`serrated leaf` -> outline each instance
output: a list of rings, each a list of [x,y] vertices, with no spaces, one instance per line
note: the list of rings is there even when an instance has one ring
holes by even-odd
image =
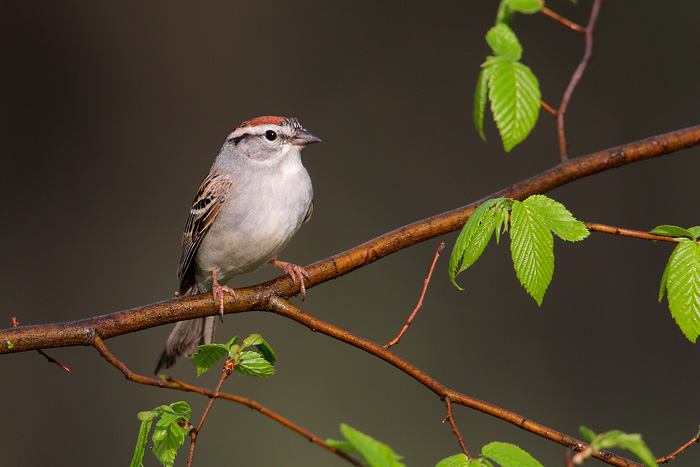
[[[525,14],[531,14],[536,13],[540,11],[544,5],[544,2],[540,0],[506,0],[506,2],[511,9],[517,12]]]
[[[511,253],[517,276],[521,283],[529,294],[541,305],[543,297],[552,279],[554,267],[553,242],[553,235],[538,212],[524,203],[515,202],[511,212]]]
[[[498,24],[487,31],[486,40],[496,56],[502,56],[513,61],[519,61],[522,55],[522,47],[514,32],[505,24]]]
[[[677,226],[669,225],[660,225],[651,230],[650,233],[657,235],[675,237],[683,237],[698,238],[691,231]]]
[[[539,114],[541,96],[537,79],[528,67],[519,62],[509,60],[502,56],[488,58],[485,66],[489,67],[488,96],[491,103],[491,110],[506,151],[510,151],[513,147],[523,141],[534,127]]]
[[[482,456],[490,459],[504,467],[543,467],[538,461],[528,453],[519,447],[513,444],[498,442],[492,442],[482,448]]]
[[[672,253],[663,275],[660,296],[662,296],[664,284],[667,292],[667,297],[672,316],[687,338],[694,343],[700,333],[700,244],[688,239],[682,238]]]
[[[147,419],[143,419],[141,424],[133,457],[131,462],[130,467],[141,467],[144,455],[149,433],[152,425],[152,418]],[[140,412],[143,413],[153,413],[151,412]]]
[[[186,429],[174,423],[160,430],[156,430],[153,436],[154,445],[152,451],[161,464],[167,467],[172,467],[177,451],[184,442],[184,438],[187,433]]]
[[[578,428],[584,440],[590,443],[595,437],[596,435],[594,431],[582,425]]]
[[[258,334],[253,334],[245,339],[242,347],[244,348],[248,346],[255,346],[258,351],[265,360],[274,365],[276,361],[276,355],[271,347],[267,341]]]
[[[399,462],[400,457],[388,446],[357,430],[343,423],[340,426],[340,430],[343,435],[364,458],[370,467],[406,467],[403,463]]]
[[[487,99],[489,75],[490,70],[486,67],[483,67],[479,75],[477,82],[474,100],[473,120],[475,125],[482,140],[487,141],[483,130],[483,124]]]
[[[449,269],[450,278],[453,284],[462,291],[463,289],[456,284],[455,279],[457,275],[470,266],[480,257],[488,243],[496,227],[497,222],[496,213],[491,208],[497,203],[499,199],[490,199],[485,202],[476,208],[465,224],[456,241],[450,258]]]
[[[244,351],[239,354],[240,359],[235,368],[235,370],[240,373],[245,375],[259,377],[267,377],[273,375],[275,371],[274,368],[269,361],[262,357],[258,352],[248,351]]]
[[[435,467],[469,467],[470,461],[464,453],[461,453],[456,455],[451,456],[440,461]]]
[[[205,344],[197,347],[198,352],[190,357],[197,367],[197,376],[198,376],[207,371],[223,357],[228,354],[228,350],[227,345],[219,344]]]
[[[184,401],[180,401],[169,405],[162,405],[154,411],[161,410],[163,414],[156,426],[157,428],[152,435],[153,445],[152,451],[162,465],[168,467],[172,466],[179,447],[183,444],[187,430],[178,424],[183,421],[188,421],[191,413],[191,409],[188,403]]]
[[[552,232],[564,240],[572,242],[582,240],[590,235],[590,231],[568,211],[564,205],[544,195],[532,195],[525,200],[524,203],[534,209],[536,209],[546,224]]]

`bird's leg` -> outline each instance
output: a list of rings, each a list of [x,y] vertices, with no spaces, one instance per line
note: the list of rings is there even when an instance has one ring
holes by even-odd
[[[274,259],[269,261],[269,263],[275,266],[283,269],[285,273],[291,277],[296,284],[297,280],[300,282],[300,289],[302,297],[302,301],[305,297],[305,287],[304,278],[310,279],[308,272],[302,267],[295,264]]]
[[[224,307],[224,293],[229,293],[235,300],[236,296],[233,289],[229,287],[224,285],[220,285],[217,281],[216,276],[216,271],[214,268],[212,271],[212,290],[213,298],[214,302],[219,302],[219,309],[221,320],[223,323]]]

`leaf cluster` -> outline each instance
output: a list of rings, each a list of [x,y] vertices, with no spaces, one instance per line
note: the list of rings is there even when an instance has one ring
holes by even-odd
[[[140,412],[137,417],[142,421],[140,428],[135,450],[131,463],[131,467],[141,467],[148,436],[154,420],[160,418],[156,424],[156,428],[152,436],[153,446],[153,453],[162,465],[166,467],[172,467],[178,449],[184,442],[185,436],[189,430],[184,426],[188,426],[191,409],[187,402],[181,401],[166,405],[162,405],[150,411]]]
[[[470,217],[463,228],[456,242],[450,259],[449,272],[450,278],[454,285],[461,289],[456,283],[456,276],[469,267],[481,256],[493,233],[499,241],[501,232],[510,230],[511,246],[511,255],[518,280],[540,306],[545,293],[552,279],[554,269],[553,234],[567,241],[578,241],[587,237],[590,233],[583,223],[575,219],[563,205],[543,195],[534,195],[521,202],[506,198],[497,198],[489,200],[478,207]]]
[[[197,368],[198,376],[207,371],[223,357],[227,355],[227,367],[231,367],[240,374],[257,377],[267,377],[274,374],[274,364],[276,360],[276,355],[268,343],[258,334],[251,334],[238,346],[238,336],[234,336],[227,344],[207,344],[198,346],[198,352],[191,357]],[[257,351],[244,350],[253,345]]]
[[[475,94],[473,116],[475,125],[482,139],[487,140],[482,128],[487,100],[492,104],[490,108],[506,151],[510,151],[513,147],[523,141],[535,126],[539,114],[541,93],[538,80],[529,67],[521,63],[523,49],[517,37],[509,25],[515,12],[530,14],[538,12],[545,4],[539,0],[503,0],[499,7],[496,24],[487,32],[486,40],[494,55],[487,57],[478,78]]]

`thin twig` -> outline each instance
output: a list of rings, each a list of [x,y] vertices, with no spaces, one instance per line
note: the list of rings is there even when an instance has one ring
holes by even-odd
[[[584,54],[582,59],[572,76],[570,81],[565,91],[559,108],[557,114],[558,131],[560,151],[560,159],[562,162],[568,159],[568,151],[565,130],[565,114],[569,101],[574,90],[581,78],[592,56],[593,40],[593,32],[602,2],[604,0],[594,0],[591,11],[588,24],[584,30],[585,44]]]
[[[542,7],[540,12],[559,22],[569,28],[575,31],[580,33],[585,34],[585,29],[579,25],[563,17],[546,7]]]
[[[224,366],[220,380],[214,392],[214,395],[209,397],[209,402],[196,428],[192,429],[190,432],[190,438],[191,440],[188,459],[187,463],[187,467],[191,467],[197,438],[214,402],[219,396],[221,388],[224,382],[230,375],[232,371],[232,367],[229,363],[230,358]]]
[[[68,373],[72,375],[72,371],[66,366],[62,364],[58,361],[51,357],[47,354],[41,349],[37,349],[37,352],[43,356],[47,359],[49,363],[55,364],[61,368]],[[16,317],[12,317],[12,323],[13,327],[19,327],[20,325]]]
[[[557,115],[557,111],[547,104],[545,101],[541,100],[540,101],[540,105],[547,111],[552,115],[556,117]]]
[[[673,242],[677,243],[679,239],[675,237],[657,235],[642,231],[622,228],[601,224],[584,222],[584,224],[588,230],[612,234],[615,235],[625,236],[649,240]]]
[[[450,423],[453,432],[456,436],[463,453],[470,459],[472,459],[467,450],[466,446],[456,425],[452,412],[452,407],[450,397],[446,396],[444,399],[447,410],[447,416],[442,422],[448,421]]]
[[[700,438],[699,435],[695,435],[692,439],[672,453],[668,455],[658,459],[655,461],[657,464],[661,464],[666,463],[675,458],[675,457],[693,444],[700,442]]]
[[[134,373],[110,351],[100,336],[93,332],[88,338],[87,343],[92,346],[111,364],[121,371],[129,381],[161,388],[165,388],[188,392],[192,392],[210,397],[216,397],[239,403],[257,411],[299,434],[310,441],[346,460],[353,465],[362,466],[363,464],[342,451],[326,443],[321,439],[287,419],[263,406],[256,401],[231,394],[219,392],[218,394],[208,389],[191,385],[168,377],[166,381],[148,377]]]
[[[434,269],[441,252],[445,245],[443,241],[437,249],[434,259],[431,266],[427,277],[424,281],[423,289],[418,302],[415,308],[409,317],[407,321],[396,338],[395,338],[383,347],[388,349],[388,348],[396,344],[398,344],[401,338],[407,330],[418,311],[421,307]]]

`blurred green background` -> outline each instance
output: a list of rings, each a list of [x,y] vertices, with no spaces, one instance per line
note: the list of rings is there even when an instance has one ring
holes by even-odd
[[[303,153],[315,190],[315,214],[279,258],[306,265],[413,221],[461,206],[558,163],[555,119],[543,112],[530,139],[505,155],[489,116],[484,144],[471,123],[473,92],[480,65],[489,51],[483,37],[494,21],[497,1],[430,2],[88,2],[1,2],[0,7],[0,186],[3,217],[0,326],[9,326],[14,315],[24,324],[59,322],[100,315],[169,298],[177,287],[175,275],[183,226],[193,196],[228,133],[243,120],[266,114],[295,116],[323,141]],[[395,352],[447,386],[575,436],[581,423],[599,432],[613,428],[642,433],[657,457],[668,453],[692,437],[700,424],[699,349],[684,338],[664,303],[657,304],[658,282],[673,245],[596,234],[576,245],[555,241],[556,275],[540,309],[519,285],[511,265],[508,243],[490,245],[479,263],[459,277],[463,293],[451,286],[445,270],[456,233],[399,252],[347,276],[310,290],[301,306],[308,313],[382,344],[395,336],[415,304],[439,241],[448,243],[420,313]],[[421,385],[382,361],[270,313],[230,315],[218,329],[219,340],[260,332],[278,353],[277,375],[267,380],[233,376],[223,390],[254,399],[321,437],[339,438],[338,423],[347,423],[394,447],[408,466],[430,466],[459,451],[440,400]],[[594,59],[573,96],[566,119],[572,157],[698,123],[700,36],[697,32],[700,2],[605,1],[595,35]],[[189,401],[198,420],[207,399],[128,383],[91,348],[75,347],[48,352],[74,371],[70,377],[33,352],[0,357],[2,414],[0,464],[20,466],[128,465],[137,437],[139,411],[183,399]],[[699,147],[585,179],[549,193],[581,219],[647,231],[659,224],[698,225]],[[197,444],[194,465],[343,466],[348,464],[246,407],[217,401]],[[517,17],[513,26],[525,49],[523,60],[538,75],[546,103],[556,106],[583,51],[583,38],[542,15]],[[519,444],[547,466],[563,465],[564,448],[472,410],[455,406],[455,419],[472,454],[492,439]],[[107,340],[112,351],[136,372],[150,375],[171,325]],[[560,0],[547,5],[582,25],[587,21],[591,1],[575,6]],[[182,361],[171,375],[213,388],[217,374],[195,378],[193,365]],[[251,285],[280,275],[268,266],[229,285]],[[695,447],[673,462],[677,466],[699,465],[700,452]],[[148,452],[144,465],[158,464]],[[185,449],[175,465],[185,465]]]

